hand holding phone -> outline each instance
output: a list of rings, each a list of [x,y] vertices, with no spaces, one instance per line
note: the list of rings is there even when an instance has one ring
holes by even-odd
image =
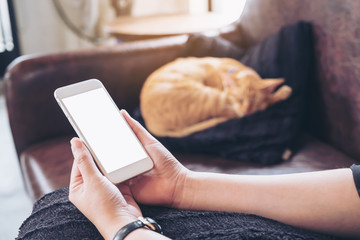
[[[57,101],[78,135],[86,145],[103,174],[113,183],[119,183],[145,172],[153,168],[153,163],[141,144],[125,120],[101,82],[95,79],[85,81],[63,87],[57,89],[54,94]]]

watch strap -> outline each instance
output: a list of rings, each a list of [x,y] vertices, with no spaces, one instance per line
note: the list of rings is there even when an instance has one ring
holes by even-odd
[[[113,240],[122,240],[130,233],[135,230],[139,228],[143,228],[144,227],[150,230],[155,231],[161,234],[162,234],[162,231],[160,226],[156,221],[152,219],[147,217],[148,218],[139,217],[138,220],[130,223],[121,228],[116,234]]]

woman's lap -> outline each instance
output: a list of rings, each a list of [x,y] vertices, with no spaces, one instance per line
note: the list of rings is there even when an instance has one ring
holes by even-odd
[[[155,219],[162,227],[165,235],[171,238],[178,239],[334,239],[336,238],[312,232],[307,231],[264,218],[252,215],[233,213],[201,211],[180,210],[162,207],[150,206],[141,206],[142,211],[144,216],[151,217]],[[86,219],[68,199],[68,189],[65,188],[46,195],[34,204],[33,212],[24,222],[20,228],[19,232],[18,239],[103,239],[91,222]]]

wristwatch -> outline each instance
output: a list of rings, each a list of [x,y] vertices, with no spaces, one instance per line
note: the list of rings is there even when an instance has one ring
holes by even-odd
[[[113,240],[122,240],[130,233],[135,230],[139,228],[143,228],[144,227],[150,230],[163,234],[161,227],[156,221],[151,218],[147,217],[146,218],[142,217],[138,217],[138,220],[130,223],[121,228],[116,234]]]

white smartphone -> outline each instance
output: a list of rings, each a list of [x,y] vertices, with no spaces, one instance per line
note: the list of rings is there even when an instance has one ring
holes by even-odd
[[[54,93],[55,98],[79,137],[85,144],[91,153],[98,166],[102,172],[109,180],[115,184],[126,180],[148,171],[153,168],[153,162],[120,112],[118,108],[101,82],[95,78],[56,89]]]

